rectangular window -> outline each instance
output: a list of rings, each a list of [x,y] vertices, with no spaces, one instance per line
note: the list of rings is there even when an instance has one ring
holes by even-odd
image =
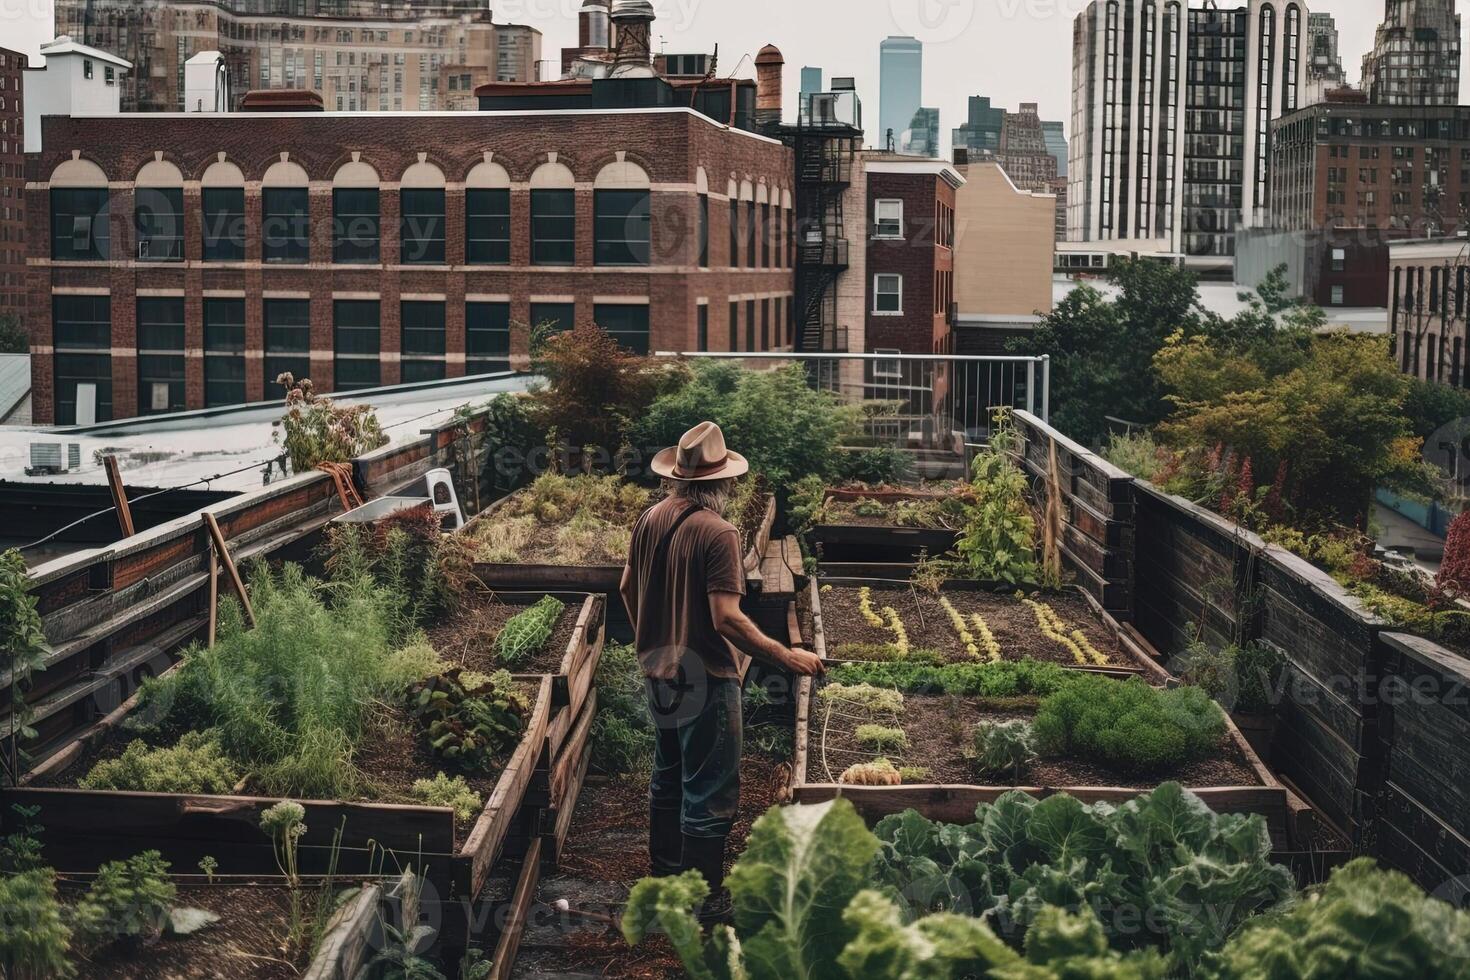
[[[377,264],[380,260],[380,202],[378,188],[338,188],[333,191],[334,237],[333,262],[339,264]]]
[[[881,315],[901,315],[903,311],[903,276],[895,274],[876,274],[874,278],[874,292],[873,313]]]
[[[401,213],[400,224],[401,260],[402,264],[417,264],[440,265],[445,263],[445,191],[441,188],[420,188],[400,190]]]
[[[264,367],[265,390],[269,398],[278,397],[277,380],[281,375],[289,373],[297,382],[310,376],[310,320],[308,300],[284,299],[265,299],[263,303]]]
[[[1462,386],[1461,364],[1462,352],[1462,338],[1458,337],[1453,338],[1450,378],[1450,384],[1454,387],[1458,388]]]
[[[706,195],[700,195],[698,206],[698,267],[708,269],[709,265],[710,198]]]
[[[293,264],[307,263],[309,257],[310,223],[308,189],[295,187],[270,187],[262,189],[262,230],[263,260],[268,263]]]
[[[470,264],[510,264],[511,202],[509,189],[471,189],[466,192],[466,261]]]
[[[739,335],[738,331],[739,311],[738,301],[729,303],[728,320],[728,350],[732,352],[739,350],[738,341]]]
[[[769,204],[761,204],[761,260],[760,264],[762,268],[771,268],[771,244],[772,238],[771,209]]]
[[[110,259],[110,191],[106,188],[55,188],[50,191],[51,205],[52,259],[66,261],[104,261]]]
[[[879,199],[874,202],[874,238],[892,238],[901,239],[903,235],[903,201],[899,199]]]
[[[237,262],[245,260],[244,188],[204,188],[201,195],[202,245],[202,259],[206,262]]]
[[[381,384],[380,358],[381,354],[380,303],[374,300],[336,300],[334,304],[334,391],[345,391],[375,387]]]
[[[137,255],[138,261],[167,262],[183,262],[183,188],[163,188],[146,187],[135,190],[135,220]]]
[[[771,310],[770,299],[761,300],[761,335],[760,350],[767,351],[771,349],[770,340],[770,316]]]
[[[510,371],[510,304],[502,302],[472,302],[466,304],[466,373],[470,376]]]
[[[745,350],[750,353],[757,349],[755,345],[756,337],[756,300],[747,300],[745,311]]]
[[[649,354],[649,309],[648,305],[626,304],[597,304],[594,310],[595,322],[623,347],[637,354]]]
[[[746,268],[756,268],[756,249],[757,237],[755,201],[746,201],[745,214],[746,224],[745,228],[746,240]]]
[[[648,265],[650,261],[650,196],[647,190],[599,190],[594,192],[594,263],[603,266],[633,266]]]
[[[182,297],[144,297],[137,301],[138,415],[179,411],[185,409],[185,303]]]
[[[696,351],[703,352],[709,350],[709,340],[708,336],[709,322],[709,308],[706,303],[697,307],[697,326]]]
[[[568,266],[575,265],[575,195],[573,190],[532,190],[531,195],[531,258],[533,264]]]
[[[244,404],[246,400],[245,367],[245,301],[241,299],[204,299],[203,304],[203,316],[205,396],[206,407]]]
[[[732,199],[729,203],[729,267],[734,268],[739,266],[740,243],[739,230],[739,202]]]
[[[445,306],[443,302],[405,301],[401,303],[402,353],[402,382],[407,383],[444,379],[445,375],[446,330],[445,323]]]
[[[1338,306],[1344,305],[1345,299],[1345,290],[1343,285],[1335,285],[1331,287],[1331,294],[1330,299],[1331,305]]]
[[[53,296],[54,388],[55,420],[58,425],[72,425],[78,422],[79,386],[83,398],[90,401],[96,421],[112,420],[111,329],[110,296]]]

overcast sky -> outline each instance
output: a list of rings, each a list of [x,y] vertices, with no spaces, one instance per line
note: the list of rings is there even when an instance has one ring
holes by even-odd
[[[787,113],[794,116],[800,69],[807,64],[824,68],[826,76],[851,75],[857,77],[870,142],[878,141],[878,46],[890,34],[910,34],[925,42],[924,104],[939,107],[947,147],[949,130],[963,122],[970,94],[989,95],[995,104],[1014,109],[1020,101],[1039,102],[1043,118],[1069,120],[1072,21],[1088,0],[653,0],[659,15],[654,30],[665,50],[680,53],[710,51],[719,44],[720,74],[754,75],[750,60],[766,42],[780,46],[786,59]],[[577,0],[489,0],[498,21],[528,23],[544,32],[543,58],[555,60],[561,47],[575,44]],[[1344,66],[1350,82],[1358,79],[1362,54],[1368,50],[1384,5],[1374,0],[1316,0],[1309,8],[1332,13],[1338,21]],[[31,51],[52,33],[52,0],[0,0],[0,45]]]

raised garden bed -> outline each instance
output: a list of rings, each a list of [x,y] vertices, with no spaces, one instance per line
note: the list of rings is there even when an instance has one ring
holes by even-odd
[[[541,589],[547,591],[584,591],[615,595],[620,584],[632,528],[640,514],[656,500],[656,494],[629,483],[627,495],[609,495],[617,502],[600,506],[589,502],[568,515],[554,502],[550,511],[541,498],[549,494],[533,485],[495,503],[460,531],[479,543],[481,559],[475,563],[475,575],[490,589]],[[741,531],[745,549],[744,567],[747,573],[758,572],[776,516],[775,498],[759,483],[741,513],[729,517]],[[561,480],[608,480],[616,478],[578,477]],[[573,500],[593,497],[590,489]]]
[[[1118,675],[1140,674],[1157,684],[1168,684],[1173,678],[1082,590],[1074,588],[1018,595],[1014,586],[958,580],[944,582],[937,594],[903,581],[823,576],[802,595],[803,615],[810,620],[817,653],[830,662],[879,659],[892,652],[898,638],[886,610],[896,612],[910,651],[932,651],[948,663],[1031,659],[1052,662],[1074,669]],[[1067,643],[1044,634],[1038,616],[1046,616]],[[951,610],[963,620],[968,638],[962,637],[951,617]],[[881,623],[870,622],[863,610],[863,596]],[[979,616],[995,645],[991,647],[974,619]],[[1084,643],[1072,634],[1081,632]]]
[[[940,556],[954,549],[963,525],[963,517],[955,505],[968,491],[968,485],[957,481],[945,481],[918,489],[864,486],[828,488],[818,520],[806,533],[808,544],[825,562],[850,563],[913,563],[923,555]]]

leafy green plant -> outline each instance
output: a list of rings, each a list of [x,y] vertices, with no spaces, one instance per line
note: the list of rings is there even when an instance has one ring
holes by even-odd
[[[896,690],[877,687],[867,683],[855,684],[833,683],[820,688],[817,695],[819,702],[826,706],[841,705],[870,715],[885,714],[898,714],[902,712],[904,702],[903,695]]]
[[[132,741],[118,758],[99,762],[77,783],[81,789],[194,794],[229,794],[243,775],[237,766],[221,750],[217,732],[186,732],[174,747],[150,748],[141,740]]]
[[[489,402],[483,443],[490,449],[485,454],[481,477],[490,490],[489,499],[499,499],[518,489],[528,481],[532,473],[528,458],[540,438],[528,416],[524,396],[503,392]]]
[[[909,661],[889,663],[847,663],[836,666],[828,674],[832,683],[846,686],[867,685],[883,690],[919,694],[946,694],[989,700],[1044,697],[1053,694],[1079,678],[1078,674],[1052,663],[1027,659],[992,663],[921,664]]]
[[[13,314],[0,314],[0,353],[8,353],[23,354],[29,352],[30,348],[29,336],[18,317]]]
[[[146,851],[125,861],[108,862],[102,866],[84,898],[78,904],[75,912],[76,930],[79,937],[92,944],[116,940],[125,945],[137,946],[157,938],[163,933],[176,897],[176,888],[168,876],[169,865],[157,851]]]
[[[411,789],[412,795],[432,807],[446,807],[453,810],[458,821],[465,822],[472,820],[481,808],[481,797],[469,787],[462,776],[450,777],[440,771],[433,779],[420,779],[415,781]]]
[[[26,701],[33,673],[44,666],[46,642],[35,599],[30,593],[31,582],[21,552],[11,549],[0,554],[0,677],[5,677],[9,692],[8,713],[3,741],[6,754],[3,777],[13,783],[18,779],[25,757],[21,744],[36,737],[29,723],[34,712]]]
[[[1273,648],[1260,644],[1211,648],[1202,643],[1194,643],[1180,655],[1180,677],[1185,683],[1202,688],[1218,703],[1229,711],[1245,714],[1266,714],[1272,710],[1285,662],[1284,657]]]
[[[901,728],[868,723],[860,725],[855,729],[854,736],[859,745],[872,750],[882,752],[900,751],[908,745],[908,737]]]
[[[202,874],[204,874],[211,885],[214,883],[214,878],[219,866],[217,859],[210,855],[206,855],[199,861],[197,866]]]
[[[1009,773],[1014,782],[1019,783],[1022,770],[1037,759],[1037,741],[1032,725],[1024,720],[1008,720],[1010,721],[981,723],[975,730],[974,741],[977,763],[982,770],[989,773]]]
[[[277,423],[279,427],[273,438],[281,444],[295,474],[309,472],[322,463],[344,463],[388,443],[388,438],[383,431],[371,406],[340,406],[327,397],[317,394],[309,378],[297,381],[290,373],[284,373],[275,380],[286,390],[286,413]]]
[[[828,484],[826,479],[816,474],[810,474],[802,477],[791,487],[787,507],[788,520],[792,530],[799,533],[825,521],[826,497]]]
[[[654,744],[654,726],[649,714],[643,673],[632,645],[610,644],[605,647],[596,672],[595,683],[598,694],[598,711],[591,734],[592,754],[591,765],[599,772],[610,775],[645,771],[651,764]]]
[[[947,658],[938,651],[926,649],[913,649],[906,652],[900,649],[896,643],[842,643],[831,651],[832,658],[839,661],[890,662],[900,661],[923,664],[943,664]]]
[[[287,800],[274,805],[263,812],[260,819],[260,829],[272,842],[277,866],[285,880],[289,899],[289,918],[286,945],[288,950],[299,950],[304,944],[308,931],[304,916],[304,906],[299,858],[300,840],[309,831],[305,821],[305,808],[299,803]]]
[[[527,663],[544,648],[565,608],[565,603],[553,596],[548,595],[541,599],[527,610],[511,618],[504,626],[496,639],[496,652],[500,661],[511,668],[519,667]]]
[[[1040,751],[1044,756],[1065,756],[1107,764],[1130,772],[1165,773],[1215,753],[1228,728],[1222,711],[1203,689],[1185,686],[1166,691],[1152,687],[1137,676],[1121,682],[1106,677],[1082,676],[1043,701],[1034,723]]]
[[[1361,858],[1335,870],[1326,885],[1286,912],[1247,923],[1222,949],[1215,975],[1222,978],[1267,976],[1276,980],[1305,980],[1316,977],[1462,977],[1470,960],[1470,914],[1426,894],[1401,872],[1379,870],[1371,859]]]
[[[57,896],[55,872],[48,868],[38,868],[14,874],[0,875],[0,964],[4,965],[6,977],[16,980],[48,980],[75,976],[75,969],[67,955],[73,936],[65,911]]]
[[[860,517],[879,518],[887,516],[888,512],[887,506],[874,500],[866,498],[861,498],[853,504],[853,511]]]
[[[37,821],[40,811],[39,806],[26,806],[13,803],[10,807],[11,817],[6,821],[8,832],[0,841],[0,873],[14,874],[41,869],[45,866],[39,836],[43,829]]]
[[[902,484],[912,479],[915,471],[913,455],[899,448],[890,446],[879,446],[847,452],[841,460],[839,474],[843,479],[873,485]]]
[[[1029,482],[1011,457],[1017,451],[1020,437],[1007,410],[999,410],[996,416],[987,448],[976,455],[973,465],[973,500],[957,549],[971,577],[981,580],[1012,584],[1035,583],[1041,575],[1037,560],[1036,524],[1026,497]]]
[[[521,736],[530,708],[527,698],[517,688],[509,672],[498,672],[483,683],[469,686],[462,682],[464,671],[456,669],[424,682],[413,691],[409,711],[424,730],[433,751],[442,758],[470,768],[485,768],[496,755],[515,743]]]
[[[929,768],[918,766],[899,766],[898,771],[902,782],[907,783],[921,783],[928,780],[931,773]]]

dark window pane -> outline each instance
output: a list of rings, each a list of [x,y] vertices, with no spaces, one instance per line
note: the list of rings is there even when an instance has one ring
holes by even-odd
[[[205,402],[207,407],[212,407],[242,404],[246,401],[245,362],[243,356],[207,354],[204,363],[205,391]]]
[[[379,191],[375,188],[340,188],[333,191],[334,237],[333,262],[340,264],[376,264],[380,258],[380,212]]]
[[[51,207],[52,259],[73,261],[106,260],[110,258],[110,192],[105,188],[56,188],[51,190]]]
[[[533,190],[531,195],[532,264],[555,265],[575,265],[575,195],[573,190]]]
[[[466,261],[470,264],[506,264],[510,262],[511,207],[509,189],[499,190],[470,190],[466,192]]]
[[[708,351],[709,305],[702,305],[698,307],[697,324],[697,341],[696,350],[701,352]]]
[[[594,194],[595,230],[595,264],[600,265],[649,265],[650,240],[649,193],[644,191],[601,190]]]
[[[203,303],[204,329],[204,345],[206,353],[243,353],[245,346],[245,301],[241,299],[205,299]]]
[[[183,188],[164,188],[142,187],[135,190],[135,215],[137,258],[141,261],[174,262],[183,260]]]
[[[140,354],[138,358],[138,373],[139,415],[185,410],[185,359],[183,353],[178,354]]]
[[[406,355],[432,355],[443,356],[445,352],[445,304],[441,302],[406,301],[401,304],[402,352]]]
[[[755,351],[756,311],[756,303],[753,299],[746,302],[745,319],[745,351]]]
[[[698,265],[702,268],[709,267],[710,200],[708,195],[700,195],[699,200],[698,248],[699,252]]]
[[[262,220],[263,261],[275,263],[304,263],[308,261],[310,233],[309,198],[307,188],[265,188],[262,192]]]
[[[53,297],[53,334],[55,347],[60,350],[96,350],[106,352],[111,348],[110,296],[98,296],[58,295]]]
[[[377,387],[381,384],[380,360],[373,358],[345,358],[339,355],[334,363],[334,387],[336,391],[341,392]]]
[[[403,264],[443,264],[445,260],[445,191],[441,189],[405,189],[400,192],[401,208],[401,260]]]
[[[276,398],[281,391],[276,384],[278,376],[289,372],[297,382],[310,376],[310,329],[309,300],[264,300],[263,308],[265,352],[264,373],[267,397]]]
[[[201,214],[203,239],[202,258],[207,262],[244,261],[245,255],[244,189],[238,188],[205,188],[201,195]]]
[[[538,335],[560,332],[575,329],[575,305],[571,303],[533,303],[530,307],[530,323],[533,339]]]
[[[508,303],[467,303],[466,308],[466,373],[470,375],[510,371],[510,308]]]
[[[425,359],[421,360],[403,360],[401,377],[403,383],[411,383],[442,380],[446,377],[445,364],[442,359],[434,360]]]
[[[739,202],[732,199],[729,203],[729,266],[733,268],[739,266]]]
[[[649,353],[649,307],[645,305],[599,304],[595,307],[595,322],[623,346],[634,353],[645,354]]]
[[[139,298],[137,305],[137,343],[139,351],[176,351],[182,353],[185,347],[184,303],[183,297],[153,298]]]
[[[756,209],[754,201],[746,201],[745,206],[746,266],[752,268],[756,266],[756,243],[757,239],[756,218]]]
[[[54,357],[55,397],[55,420],[58,425],[71,425],[77,422],[78,385],[90,384],[95,386],[95,417],[97,421],[112,420],[113,414],[110,354],[57,353]]]
[[[380,382],[380,310],[378,301],[334,301],[334,389],[344,391],[377,386]]]

